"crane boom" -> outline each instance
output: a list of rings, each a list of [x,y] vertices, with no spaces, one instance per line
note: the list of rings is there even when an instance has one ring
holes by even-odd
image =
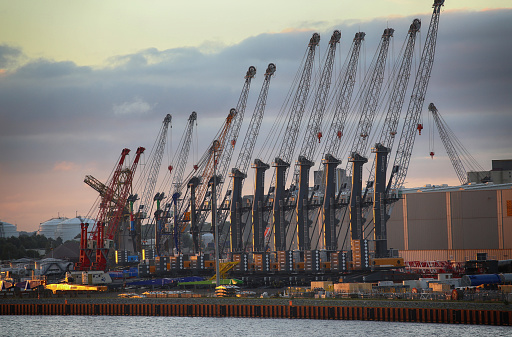
[[[395,189],[402,187],[406,177],[409,164],[415,139],[417,126],[425,98],[434,60],[438,29],[441,8],[444,4],[444,0],[434,0],[433,11],[425,44],[416,77],[408,108],[406,114],[393,166],[393,172],[395,172],[388,185]]]
[[[362,155],[366,154],[368,140],[373,124],[380,96],[380,92],[384,77],[384,73],[390,41],[395,29],[390,28],[386,28],[381,38],[380,45],[377,52],[377,58],[369,70],[369,76],[365,82],[360,105],[358,110],[362,112],[356,129],[356,133],[351,147],[350,154],[355,153]],[[347,172],[351,172],[352,166],[347,163]]]
[[[341,37],[341,33],[337,30],[335,30],[329,42],[329,47],[319,83],[315,95],[312,112],[309,119],[304,140],[299,155],[299,157],[294,167],[293,186],[299,185],[298,191],[298,195],[295,202],[296,216],[296,230],[298,234],[298,245],[300,250],[310,250],[308,208],[309,180],[309,170],[314,164],[312,160],[313,154],[321,138],[322,134],[320,128],[331,83],[332,71],[336,49]]]
[[[350,56],[347,61],[347,65],[344,67],[345,71],[341,76],[341,80],[336,87],[337,94],[331,129],[327,132],[324,153],[333,155],[337,157],[344,130],[345,124],[349,109],[352,94],[355,83],[359,57],[361,46],[365,36],[365,32],[359,32],[355,34],[349,53]]]
[[[333,33],[329,42],[329,46],[324,65],[321,74],[319,83],[315,93],[313,106],[312,107],[312,112],[309,119],[304,140],[303,140],[299,156],[302,156],[309,160],[313,160],[313,155],[322,136],[321,129],[321,125],[332,80],[332,72],[334,63],[337,44],[340,42],[341,34],[339,30],[335,30]],[[294,176],[294,184],[298,182],[299,165],[295,165]]]
[[[439,114],[437,109],[433,103],[429,103],[428,109],[432,114],[434,120],[439,132],[439,134],[457,176],[459,180],[461,185],[465,185],[469,183],[467,172],[456,149],[456,148],[451,140],[449,133],[449,128],[443,120]]]
[[[150,155],[149,164],[142,173],[142,177],[141,181],[145,182],[143,194],[142,193],[139,205],[146,209],[148,208],[153,198],[153,195],[159,172],[167,138],[168,129],[172,119],[171,115],[167,114],[163,121],[162,126],[155,142],[154,149]]]
[[[308,52],[304,67],[303,68],[298,86],[288,115],[289,115],[288,123],[282,141],[278,156],[285,162],[289,162],[293,156],[294,150],[298,136],[301,122],[309,93],[314,58],[316,49],[320,41],[320,36],[318,33],[314,33],[308,45]]]
[[[222,185],[227,174],[227,172],[238,137],[243,120],[250,88],[251,81],[256,74],[256,69],[254,66],[250,66],[246,74],[244,84],[236,108],[236,115],[229,130],[226,139],[231,143],[227,145],[220,143],[215,155],[217,159],[215,161],[217,178],[221,178],[216,181],[216,198],[219,199],[222,189]],[[199,219],[199,223],[201,227],[204,222],[210,213],[211,209],[209,208],[203,210]],[[206,202],[204,198],[206,194],[202,194],[202,198],[196,199],[199,205]],[[207,184],[203,184],[202,189],[208,189]],[[210,174],[208,181],[203,181],[209,183],[212,177]],[[211,155],[213,156],[214,152],[212,147]],[[211,168],[213,174],[213,165]]]
[[[191,114],[188,119],[187,127],[186,127],[182,137],[178,146],[178,149],[174,158],[173,162],[176,166],[168,168],[173,171],[172,180],[172,184],[169,190],[169,196],[171,196],[175,193],[180,193],[183,187],[183,176],[187,162],[188,157],[190,149],[192,137],[194,124],[197,119],[197,114],[194,110]]]
[[[232,176],[242,177],[238,180],[230,180],[229,186],[225,194],[224,201],[230,199],[231,211],[232,216],[231,223],[232,228],[231,232],[236,236],[240,247],[235,248],[237,251],[241,246],[241,223],[237,226],[233,220],[236,215],[233,215],[234,209],[240,201],[241,197],[241,192],[248,168],[249,164],[259,132],[266,105],[270,81],[276,70],[275,63],[270,63],[267,68],[265,74],[265,78],[250,122],[235,166],[232,170]],[[221,233],[227,218],[229,211],[226,207],[225,209],[219,209],[218,213],[217,220],[220,225],[220,233]],[[222,239],[226,240],[227,236]],[[232,245],[234,241],[232,238]],[[222,245],[226,243],[224,241]]]

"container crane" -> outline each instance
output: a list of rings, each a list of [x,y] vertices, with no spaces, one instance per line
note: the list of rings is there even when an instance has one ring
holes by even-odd
[[[380,96],[380,91],[384,77],[384,73],[389,44],[394,32],[393,28],[386,28],[383,33],[379,47],[377,51],[377,58],[370,68],[360,99],[360,107],[361,115],[356,130],[356,134],[351,149],[346,171],[352,174],[351,196],[349,206],[351,241],[354,267],[357,269],[369,267],[369,259],[366,242],[363,238],[363,222],[361,210],[362,202],[361,198],[362,176],[362,165],[368,161],[364,156],[377,108]]]
[[[341,163],[336,157],[337,157],[344,131],[346,120],[348,113],[352,94],[356,79],[357,69],[361,46],[365,36],[365,32],[358,32],[354,36],[347,60],[343,68],[344,70],[335,89],[337,93],[331,126],[327,133],[324,148],[325,157],[322,161],[324,165],[321,168],[326,178],[321,180],[325,182],[324,195],[324,201],[322,206],[322,210],[324,239],[324,247],[329,250],[337,251],[337,241],[335,219],[335,199],[336,190],[334,186],[335,167]]]
[[[414,85],[405,118],[393,166],[392,173],[387,186],[386,194],[388,194],[390,187],[396,190],[402,187],[406,177],[416,134],[416,130],[419,130],[419,120],[432,70],[434,60],[437,37],[441,8],[444,4],[444,0],[434,0],[433,7],[433,12],[430,23],[418,70],[416,76]]]
[[[337,44],[340,42],[341,34],[339,30],[335,30],[333,33],[329,42],[329,47],[320,79],[314,98],[313,109],[307,125],[305,137],[302,144],[298,159],[295,166],[293,180],[293,186],[299,184],[298,193],[295,206],[297,239],[299,250],[307,250],[311,249],[309,237],[309,220],[307,211],[308,207],[309,181],[309,170],[314,165],[313,156],[323,134],[320,129],[331,84],[332,72],[335,56]]]
[[[167,114],[163,121],[162,125],[152,150],[149,156],[149,165],[146,166],[139,181],[144,184],[143,187],[144,188],[139,205],[139,214],[142,213],[142,216],[150,207],[155,187],[158,177],[165,147],[167,138],[168,129],[171,124],[172,118],[171,114]],[[134,251],[136,251],[136,238],[137,234],[133,220],[130,227],[130,234],[132,238],[134,246]]]
[[[172,175],[172,185],[169,190],[169,194],[172,199],[173,211],[173,230],[174,246],[178,254],[181,250],[180,245],[180,234],[181,232],[179,220],[178,205],[178,201],[181,195],[181,192],[183,188],[183,176],[188,159],[192,137],[194,124],[197,126],[197,114],[195,111],[189,116],[187,126],[181,139],[173,162],[175,163],[176,167],[169,166],[169,170]]]
[[[391,152],[397,130],[398,123],[409,81],[416,38],[421,27],[421,21],[418,19],[414,19],[409,28],[405,43],[405,47],[395,69],[392,81],[393,85],[388,101],[386,105],[387,111],[383,126],[377,142],[371,151],[377,154],[373,162],[365,193],[362,199],[364,201],[371,186],[374,186],[373,193],[373,216],[375,248],[375,257],[380,258],[387,257],[387,243],[385,205],[386,173],[389,160],[388,154]],[[365,215],[370,208],[365,206],[363,212]]]
[[[218,145],[214,150],[213,145],[210,150],[212,158],[215,154],[216,159],[210,168],[211,173],[208,177],[208,180],[203,180],[203,185],[202,189],[205,193],[198,195],[196,201],[202,201],[201,205],[207,204],[211,204],[211,201],[208,201],[204,198],[207,197],[206,192],[210,185],[213,185],[212,176],[215,164],[216,175],[216,198],[219,199],[220,194],[222,191],[223,178],[227,176],[227,172],[238,137],[243,120],[252,79],[253,79],[256,74],[256,69],[254,66],[250,66],[244,78],[245,80],[237,105],[235,109],[236,113],[230,127],[227,131],[226,138],[225,140],[217,139]],[[201,207],[200,217],[198,217],[199,223],[199,230],[202,230],[202,227],[212,208],[205,208]],[[211,231],[214,232],[213,223],[212,225]],[[224,142],[229,140],[229,145]],[[203,179],[206,177],[203,174]],[[204,184],[206,181],[208,185]],[[210,197],[212,196],[210,192]]]
[[[219,232],[221,234],[229,212],[231,215],[231,225],[230,229],[231,243],[231,252],[237,252],[243,250],[241,211],[240,206],[242,198],[242,190],[244,182],[259,132],[265,109],[271,79],[276,71],[276,67],[274,63],[270,63],[266,70],[263,83],[242,146],[234,168],[232,168],[230,176],[233,177],[227,190],[222,204],[229,204],[231,209],[219,209],[219,213],[217,217],[220,228]],[[225,244],[227,237],[221,245]]]
[[[215,157],[223,151],[226,145],[227,137],[233,121],[236,117],[237,113],[236,109],[232,108],[229,113],[215,140],[214,140],[197,165],[201,173],[200,177],[193,175],[187,180],[187,184],[190,190],[190,197],[188,203],[181,208],[185,210],[189,209],[190,219],[190,230],[196,253],[199,253],[199,237],[200,231],[197,204],[202,205],[197,202],[205,199],[209,181],[212,179],[214,171],[214,165],[217,165]],[[214,142],[219,145],[214,149],[213,144]],[[182,216],[183,212],[180,212],[180,216]],[[193,174],[196,170],[194,168]]]
[[[286,178],[286,170],[290,165],[289,163],[293,155],[300,128],[300,126],[309,93],[313,64],[316,48],[320,41],[320,35],[315,32],[309,41],[307,55],[297,88],[288,115],[288,121],[287,125],[278,155],[275,159],[273,166],[277,168],[268,194],[274,193],[272,205],[274,241],[274,246],[275,250],[285,251],[286,247],[286,243],[284,211],[284,197]],[[255,199],[254,202],[260,202]]]
[[[469,153],[455,135],[444,120],[433,103],[429,103],[428,109],[431,113],[446,151],[461,185],[466,185],[470,183],[467,172],[470,171],[481,172],[485,170],[478,163]],[[489,181],[489,177],[481,177],[479,181],[483,183]],[[432,157],[435,152],[431,152]]]

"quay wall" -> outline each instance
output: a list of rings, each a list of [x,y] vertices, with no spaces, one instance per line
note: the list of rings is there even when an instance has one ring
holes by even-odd
[[[264,305],[230,304],[114,304],[67,303],[47,304],[22,303],[24,304],[0,304],[0,315],[100,315],[123,316],[175,316],[198,317],[246,317],[269,318],[353,320],[432,323],[471,324],[506,326],[512,325],[512,311],[461,309],[402,308],[382,307],[313,306],[289,305]]]

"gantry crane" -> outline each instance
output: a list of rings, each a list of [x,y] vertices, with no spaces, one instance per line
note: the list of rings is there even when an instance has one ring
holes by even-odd
[[[190,191],[188,202],[184,202],[179,215],[182,219],[185,215],[184,210],[188,210],[190,225],[190,234],[191,232],[195,252],[199,253],[199,237],[200,231],[197,206],[199,205],[198,201],[206,199],[205,198],[209,183],[212,180],[217,159],[226,146],[228,133],[237,114],[236,109],[232,108],[229,113],[216,137],[197,165],[197,170],[195,167],[187,179],[187,185]],[[200,171],[200,176],[194,176],[195,171]],[[212,145],[216,143],[216,148]],[[201,180],[203,183],[201,186]]]
[[[199,192],[196,196],[196,205],[200,205],[200,211],[199,216],[194,218],[198,223],[196,224],[197,230],[193,237],[194,245],[198,254],[199,250],[198,236],[206,219],[211,211],[210,207],[204,207],[204,204],[211,205],[212,193],[206,194],[207,190],[213,185],[213,179],[216,179],[216,197],[218,200],[222,189],[223,180],[227,172],[243,120],[252,79],[256,74],[256,67],[250,66],[244,78],[244,85],[234,112],[233,119],[230,123],[230,127],[226,131],[225,138],[221,139],[217,139],[213,142],[217,145],[210,148],[210,155],[212,159],[212,165],[208,167],[209,174],[202,174],[203,185],[199,188]],[[214,170],[216,173],[216,177],[213,177]],[[211,230],[214,231],[213,224]],[[206,199],[210,196],[210,200]]]
[[[421,27],[421,21],[418,19],[414,19],[409,28],[405,43],[405,47],[401,56],[398,60],[392,78],[393,86],[386,105],[387,111],[383,126],[377,142],[372,151],[376,154],[369,177],[365,194],[361,199],[364,200],[369,189],[373,184],[373,216],[375,248],[375,257],[380,258],[387,257],[387,245],[385,204],[386,175],[389,158],[388,154],[391,152],[393,145],[403,104],[409,81],[416,37]],[[369,207],[365,207],[363,214],[367,212]]]
[[[238,157],[234,168],[232,168],[230,176],[233,178],[230,183],[222,203],[231,206],[228,208],[220,208],[217,217],[219,225],[219,232],[221,234],[229,212],[231,215],[230,235],[231,237],[231,252],[238,252],[243,250],[242,234],[243,230],[241,216],[241,209],[242,191],[244,180],[247,176],[247,172],[259,132],[265,109],[270,81],[276,70],[275,64],[270,63],[266,70],[261,90],[254,110]],[[228,236],[224,236],[221,246],[224,246]]]
[[[361,46],[365,36],[365,32],[358,32],[354,36],[350,50],[339,81],[335,86],[336,98],[331,124],[331,128],[326,131],[326,139],[323,152],[325,156],[322,161],[324,165],[321,167],[323,172],[325,185],[324,192],[324,201],[322,206],[322,210],[324,239],[324,247],[328,250],[337,251],[337,240],[335,220],[335,202],[336,190],[334,186],[334,182],[335,168],[340,162],[337,157],[344,131],[346,121],[349,110],[352,93],[355,84],[359,57]]]
[[[163,121],[161,128],[155,141],[155,143],[149,157],[148,163],[145,167],[140,177],[139,184],[143,184],[142,188],[144,189],[139,204],[139,214],[147,213],[152,208],[150,207],[158,177],[163,156],[167,138],[168,129],[171,125],[172,118],[171,114],[167,114]],[[136,195],[130,198],[131,208],[131,215],[130,235],[131,235],[134,247],[134,252],[137,252],[136,241],[137,233],[135,227],[133,209],[133,202],[137,199]],[[147,218],[151,219],[150,213]],[[158,231],[156,224],[155,227]]]
[[[389,180],[386,193],[389,193],[390,188],[397,190],[403,186],[407,172],[411,156],[419,120],[425,97],[431,73],[434,60],[437,37],[441,8],[444,4],[444,0],[434,0],[433,7],[433,12],[430,23],[418,70],[416,76],[414,85],[405,118],[393,165],[391,176]]]
[[[297,162],[294,169],[293,186],[299,185],[295,208],[296,218],[297,243],[300,250],[307,250],[311,249],[309,237],[308,197],[309,191],[309,170],[314,165],[313,156],[322,136],[321,125],[325,110],[331,84],[332,72],[337,45],[340,42],[341,34],[339,30],[335,30],[333,33],[329,42],[329,47],[314,99],[312,110],[307,126],[306,131]]]
[[[128,148],[123,150],[118,164],[115,170],[106,193],[102,200],[96,222],[88,237],[87,230],[89,224],[83,223],[81,225],[80,258],[78,265],[78,270],[105,270],[107,265],[108,255],[112,243],[125,209],[128,196],[132,186],[133,176],[136,170],[141,154],[144,152],[145,148],[139,147],[136,152],[136,156],[130,168],[123,169],[124,162],[126,157],[130,151]],[[113,203],[113,197],[116,186],[121,186],[119,197],[115,203]]]
[[[286,170],[290,165],[289,163],[293,155],[300,129],[300,125],[307,101],[309,92],[315,52],[320,40],[320,34],[314,33],[309,42],[306,59],[300,77],[290,109],[288,112],[288,120],[286,129],[283,136],[279,153],[273,164],[276,169],[274,176],[272,180],[268,196],[273,192],[274,195],[272,203],[272,221],[274,236],[274,246],[275,250],[284,251],[286,248],[286,237],[285,232],[286,228],[284,216],[284,197],[286,178]],[[257,203],[262,201],[256,199],[252,201]]]
[[[368,161],[364,156],[367,149],[367,145],[380,97],[380,91],[384,77],[384,73],[390,41],[395,29],[390,28],[386,28],[382,36],[375,61],[370,67],[360,98],[359,110],[361,114],[355,133],[355,137],[352,144],[348,161],[346,171],[352,174],[352,183],[349,207],[351,240],[354,268],[365,268],[369,266],[369,257],[367,251],[367,244],[364,240],[362,231],[363,225],[363,221],[361,211],[362,202],[361,198],[362,184],[362,165]]]
[[[174,241],[174,247],[178,253],[181,251],[180,242],[180,238],[181,228],[179,220],[178,205],[178,201],[181,195],[183,187],[183,176],[188,159],[192,137],[194,124],[197,126],[197,114],[195,111],[189,116],[187,126],[178,146],[176,154],[173,161],[176,167],[169,166],[169,170],[172,176],[172,184],[169,190],[169,195],[172,199],[173,211],[173,227],[172,234]]]

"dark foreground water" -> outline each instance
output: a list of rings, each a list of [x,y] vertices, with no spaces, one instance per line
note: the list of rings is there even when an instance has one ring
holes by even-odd
[[[303,336],[311,337],[316,336],[448,336],[452,337],[465,336],[512,336],[512,327],[438,324],[382,322],[286,319],[234,318],[170,317],[110,316],[0,316],[0,336],[144,336],[148,337],[161,336]]]

